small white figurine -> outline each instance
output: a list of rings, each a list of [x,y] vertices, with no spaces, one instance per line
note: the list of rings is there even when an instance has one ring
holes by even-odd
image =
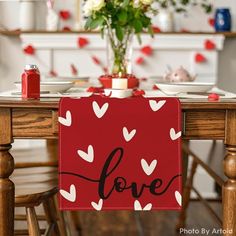
[[[54,2],[54,0],[47,0],[47,5],[48,11],[46,21],[46,30],[49,31],[57,31],[58,29],[59,18],[58,15],[53,8]]]

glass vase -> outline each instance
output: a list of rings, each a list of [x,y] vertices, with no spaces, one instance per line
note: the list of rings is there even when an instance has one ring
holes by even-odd
[[[106,35],[107,39],[107,57],[108,73],[110,74],[114,74],[123,75],[132,74],[132,60],[131,62],[133,50],[132,44],[133,42],[133,35],[134,35],[133,31],[128,29],[124,31],[123,39],[122,40],[118,40],[114,30],[108,27]]]

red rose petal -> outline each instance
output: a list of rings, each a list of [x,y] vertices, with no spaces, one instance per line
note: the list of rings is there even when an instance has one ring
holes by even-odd
[[[23,53],[30,55],[34,55],[35,53],[35,48],[31,45],[26,46],[23,50],[25,52]]]
[[[78,75],[78,71],[74,64],[69,65],[71,66],[71,71],[72,75],[77,76]]]
[[[106,67],[104,67],[102,68],[105,74],[109,73],[108,72],[108,68]]]
[[[89,40],[88,39],[83,37],[79,37],[77,41],[79,48],[82,48],[89,44]]]
[[[141,52],[145,55],[149,56],[152,55],[153,51],[154,50],[150,47],[152,46],[146,45],[148,46],[145,46],[141,48]]]
[[[206,61],[206,59],[204,55],[200,53],[197,53],[195,56],[195,62],[198,63],[202,63]]]
[[[138,57],[136,60],[136,64],[139,65],[143,64],[144,62],[144,58],[142,57]]]
[[[220,97],[219,95],[215,93],[212,93],[208,95],[208,101],[217,101],[221,98]]]
[[[189,33],[191,31],[185,28],[182,28],[180,31],[180,32],[185,33]]]
[[[217,47],[216,46],[214,42],[210,40],[206,40],[204,43],[205,49],[208,50],[213,50]]]
[[[59,13],[60,17],[62,20],[66,20],[70,19],[71,15],[70,11],[66,10],[61,10]]]

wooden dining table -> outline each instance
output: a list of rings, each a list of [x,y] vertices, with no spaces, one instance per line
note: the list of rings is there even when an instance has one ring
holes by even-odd
[[[14,183],[9,178],[14,170],[14,158],[10,153],[11,145],[15,139],[58,139],[58,120],[59,98],[46,98],[38,100],[24,100],[20,98],[9,98],[5,97],[0,99],[0,236],[14,236]],[[188,140],[223,140],[226,148],[226,154],[222,166],[224,172],[227,179],[224,184],[222,190],[223,196],[222,200],[223,210],[223,229],[226,236],[236,236],[236,99],[224,99],[220,101],[210,102],[205,99],[181,99],[182,113],[182,138]]]

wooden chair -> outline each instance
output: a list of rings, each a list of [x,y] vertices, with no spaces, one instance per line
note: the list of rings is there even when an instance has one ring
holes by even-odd
[[[11,179],[14,181],[16,189],[15,194],[15,207],[24,207],[27,214],[15,215],[15,221],[27,221],[28,226],[28,230],[17,230],[14,235],[30,235],[37,236],[42,234],[46,235],[65,236],[70,235],[69,229],[66,224],[65,214],[58,209],[57,198],[58,188],[57,149],[57,142],[53,141],[49,141],[47,144],[47,148],[19,149],[11,151],[15,158],[15,170]],[[46,229],[40,229],[38,223],[45,220],[48,224]],[[38,206],[43,206],[44,214],[38,215],[35,209]]]
[[[191,190],[193,190],[198,198],[203,204],[209,212],[211,216],[215,219],[219,226],[222,226],[222,221],[221,219],[210,206],[207,201],[207,200],[203,198],[199,191],[194,187],[193,183],[196,172],[198,166],[200,166],[214,179],[218,186],[222,187],[224,183],[224,180],[211,168],[205,163],[194,153],[190,150],[188,145],[186,144],[188,143],[183,142],[182,147],[183,152],[185,160],[186,159],[192,156],[192,162],[190,170],[190,173],[186,180],[183,190],[183,200],[182,209],[179,216],[178,222],[176,226],[176,230],[179,231],[180,228],[184,228],[186,224],[187,213],[187,209],[189,205],[190,201]],[[213,155],[216,144],[216,143],[214,140],[207,160],[211,160]]]

